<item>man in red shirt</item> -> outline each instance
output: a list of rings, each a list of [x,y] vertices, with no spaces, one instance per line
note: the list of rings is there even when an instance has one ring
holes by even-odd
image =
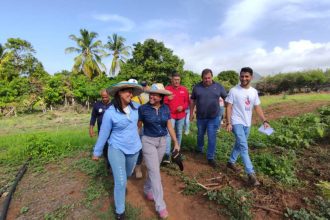
[[[179,145],[181,146],[182,135],[184,123],[186,112],[185,112],[189,105],[189,93],[186,87],[180,85],[181,79],[179,73],[173,73],[171,77],[171,85],[167,85],[165,89],[171,91],[174,95],[164,97],[164,103],[169,107],[171,115],[171,120],[173,128],[174,128]],[[171,139],[169,134],[167,138],[167,143],[166,150],[164,158],[163,163],[166,164],[170,163],[171,143]]]

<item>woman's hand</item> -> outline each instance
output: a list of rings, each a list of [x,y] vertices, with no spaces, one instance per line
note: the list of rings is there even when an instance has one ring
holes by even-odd
[[[227,124],[226,126],[226,130],[229,132],[233,131],[232,130],[232,125],[231,124]]]
[[[180,147],[177,141],[175,142],[174,143],[174,147],[173,151],[177,150],[180,151]]]
[[[92,158],[92,160],[97,161],[99,160],[99,157],[93,155]]]

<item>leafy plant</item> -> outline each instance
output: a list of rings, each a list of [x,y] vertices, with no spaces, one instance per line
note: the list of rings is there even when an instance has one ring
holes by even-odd
[[[290,151],[287,156],[281,155],[283,156],[277,156],[273,154],[269,153],[265,153],[254,155],[253,160],[255,164],[256,169],[261,172],[283,183],[290,185],[296,184],[298,181],[295,175],[295,155],[293,151]]]
[[[194,195],[201,191],[202,191],[202,187],[197,184],[197,181],[186,176],[182,176],[182,178],[185,184],[185,187],[183,193],[185,195]]]
[[[319,188],[321,191],[323,196],[329,200],[330,200],[330,183],[327,181],[321,181],[317,184],[316,184]]]
[[[297,219],[306,220],[304,219],[321,220],[330,219],[330,202],[329,200],[325,200],[321,197],[320,196],[316,196],[313,200],[309,200],[308,198],[303,199],[308,206],[308,209],[304,208],[300,208],[299,210],[293,210],[289,208],[287,208],[285,215],[285,217],[292,219]]]
[[[231,187],[226,187],[218,191],[210,191],[207,193],[208,199],[212,201],[216,201],[216,203],[220,205],[224,205],[226,207],[225,209],[221,209],[220,212],[222,212],[228,215],[233,219],[252,219],[252,215],[250,210],[252,205],[252,201],[250,193],[247,192],[242,189],[237,190]]]

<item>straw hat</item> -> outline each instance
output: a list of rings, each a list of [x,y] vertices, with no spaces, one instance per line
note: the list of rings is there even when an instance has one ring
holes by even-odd
[[[156,84],[152,84],[150,88],[151,89],[149,89],[144,92],[148,93],[152,93],[164,95],[168,96],[173,94],[172,93],[172,92],[168,90],[165,89],[163,84],[161,83],[154,83]]]
[[[136,83],[134,83],[126,81],[122,81],[118,83],[113,85],[108,88],[109,95],[113,96],[119,91],[128,88],[132,88],[133,90],[133,96],[137,96],[141,94],[143,91],[142,86]]]

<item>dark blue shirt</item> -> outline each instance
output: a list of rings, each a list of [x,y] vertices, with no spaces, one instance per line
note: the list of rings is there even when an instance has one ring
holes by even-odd
[[[167,122],[170,118],[170,111],[167,105],[162,104],[158,110],[152,107],[152,105],[148,103],[147,103],[139,107],[139,121],[142,121],[144,126],[144,135],[152,137],[159,137],[167,135]]]
[[[226,96],[227,98],[227,93],[223,86],[215,82],[214,82],[209,86],[204,86],[202,82],[201,82],[194,86],[194,87],[192,91],[191,98],[195,101],[197,112],[196,112],[198,120],[199,119],[211,119],[217,117],[219,114],[220,107],[219,106],[219,98],[221,97],[225,100]]]
[[[108,109],[111,104],[111,102],[107,103],[109,104],[104,104],[102,101],[98,101],[94,104],[93,109],[91,114],[90,125],[95,126],[95,122],[97,121],[98,131],[99,133],[100,129],[102,123],[102,120],[104,112]]]

